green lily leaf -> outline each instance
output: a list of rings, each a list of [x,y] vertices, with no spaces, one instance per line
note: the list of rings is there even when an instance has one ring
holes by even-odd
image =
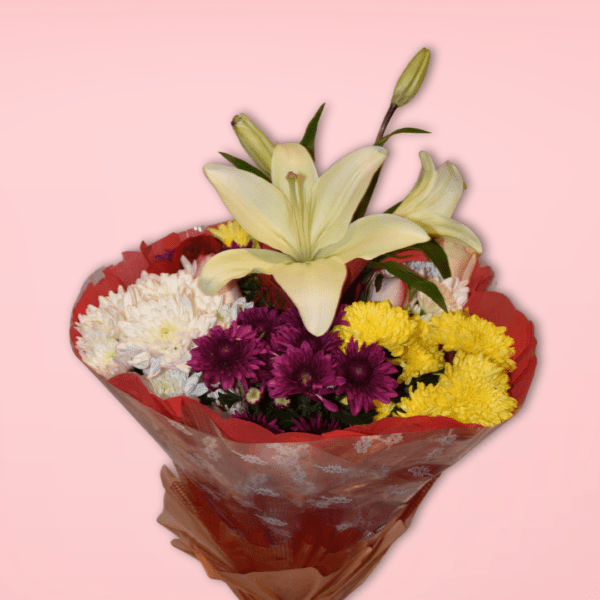
[[[400,201],[394,205],[386,210],[385,212],[384,210],[384,214],[393,214],[395,211],[400,205],[402,201]]]
[[[364,216],[365,214],[379,178],[380,170],[378,170],[373,177],[370,184],[361,201],[353,217],[352,222]],[[413,128],[401,128],[377,140],[374,145],[377,146],[382,146],[393,135],[401,133],[431,133],[424,130]],[[385,213],[391,214],[397,207],[400,203],[385,211]]]
[[[312,119],[309,123],[306,129],[304,136],[301,141],[300,144],[306,148],[310,154],[314,162],[315,158],[315,151],[314,147],[316,134],[319,120],[323,111],[325,103],[320,106],[320,107]]]
[[[376,186],[379,176],[381,170],[381,166],[373,176],[370,183],[353,216],[352,221],[354,221],[364,216]]]
[[[382,146],[393,136],[397,134],[404,133],[431,133],[431,132],[416,128],[407,127],[405,128],[398,129],[387,135],[377,140],[374,145],[378,146]]]
[[[263,173],[258,169],[242,159],[233,156],[223,152],[218,152],[220,154],[237,168],[243,171],[246,171],[256,175],[270,182],[270,179]]]
[[[443,279],[451,278],[451,273],[447,255],[439,243],[432,239],[427,242],[414,245],[409,249],[419,250],[430,259],[440,272]]]
[[[394,276],[403,281],[410,287],[414,288],[422,292],[428,296],[445,311],[447,312],[447,307],[443,298],[439,290],[435,284],[418,275],[403,265],[392,261],[382,262],[371,262],[367,264],[367,268],[378,269],[385,269]]]

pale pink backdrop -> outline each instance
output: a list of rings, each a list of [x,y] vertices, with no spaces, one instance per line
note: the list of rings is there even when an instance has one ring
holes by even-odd
[[[200,564],[168,546],[171,535],[154,522],[163,504],[158,470],[167,459],[157,445],[72,355],[67,334],[70,309],[87,274],[118,259],[121,251],[186,227],[226,219],[226,211],[201,172],[202,164],[221,160],[217,152],[241,153],[228,123],[237,112],[246,111],[278,141],[297,141],[320,102],[327,102],[317,146],[321,170],[350,150],[372,143],[399,72],[415,52],[426,45],[433,53],[428,79],[416,101],[398,114],[392,125],[424,127],[433,134],[395,138],[374,208],[384,209],[410,189],[419,171],[418,150],[427,149],[437,161],[454,160],[469,184],[458,215],[481,235],[487,261],[496,268],[497,284],[537,325],[540,365],[523,413],[442,477],[420,509],[409,533],[401,539],[368,581],[351,597],[357,600],[379,598],[469,600],[541,597],[547,600],[589,600],[600,597],[597,557],[600,553],[599,502],[598,291],[598,6],[592,2],[488,2],[306,1],[301,3],[98,0],[0,2],[0,232],[2,395],[0,410],[0,595],[8,600],[186,600],[234,598],[224,584],[207,579]]]

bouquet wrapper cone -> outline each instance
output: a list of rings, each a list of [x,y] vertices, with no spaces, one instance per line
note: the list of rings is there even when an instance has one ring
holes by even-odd
[[[173,545],[198,559],[211,577],[225,581],[240,600],[335,600],[344,598],[365,580],[391,545],[407,528],[417,507],[440,473],[492,432],[496,428],[458,426],[427,430],[413,427],[411,431],[363,435],[345,430],[317,436],[306,434],[273,434],[250,422],[224,418],[196,402],[170,403],[170,417],[139,401],[153,399],[140,377],[127,375],[107,381],[99,378],[166,451],[174,462],[178,476],[163,468],[165,507],[158,521],[178,536]],[[235,441],[248,435],[268,435],[268,441]],[[308,437],[309,441],[289,441],[293,436]],[[218,425],[228,432],[227,438]],[[388,419],[397,423],[403,419]],[[284,436],[287,440],[274,442]]]
[[[297,433],[274,434],[254,423],[227,417],[185,396],[164,400],[153,394],[146,380],[133,372],[106,379],[96,376],[163,448],[175,465],[176,476],[164,469],[165,509],[158,520],[177,535],[174,545],[199,559],[210,576],[224,580],[241,600],[343,599],[366,578],[390,546],[409,526],[413,513],[436,478],[497,428],[463,424],[444,417],[395,417],[320,435]],[[483,269],[475,270],[468,305],[469,311],[504,327],[515,342],[516,369],[510,375],[511,395],[522,405],[536,366],[534,326],[501,294],[485,290],[490,278]],[[71,319],[71,338],[76,355],[76,318],[91,303],[97,305],[99,296],[134,282],[149,264],[146,254],[129,252],[122,263],[93,276],[77,302]],[[179,239],[193,234],[171,234]]]
[[[290,543],[286,549],[296,560],[290,562],[290,568],[272,571],[239,572],[239,568],[222,547],[235,542],[237,537],[205,506],[195,501],[178,478],[167,467],[163,467],[161,476],[165,492],[164,510],[158,519],[159,523],[179,537],[171,543],[176,547],[196,558],[202,563],[209,577],[223,580],[241,600],[341,600],[359,586],[370,574],[395,540],[406,531],[417,507],[431,486],[432,482],[423,487],[403,513],[367,540],[353,544],[346,550],[335,553],[326,553],[327,549],[322,544],[316,548],[309,535],[302,540],[297,555],[293,553]],[[265,548],[256,545],[253,552],[265,555]],[[312,566],[302,566],[307,558],[312,558]],[[269,569],[269,560],[264,560],[264,567]]]

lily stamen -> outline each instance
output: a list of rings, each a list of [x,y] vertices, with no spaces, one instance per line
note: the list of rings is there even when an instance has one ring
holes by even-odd
[[[298,258],[300,262],[308,261],[312,259],[310,231],[310,207],[307,200],[304,183],[307,177],[301,173],[295,173],[290,171],[286,176],[289,187],[289,199],[293,207],[292,211],[295,219],[300,245],[300,254]]]

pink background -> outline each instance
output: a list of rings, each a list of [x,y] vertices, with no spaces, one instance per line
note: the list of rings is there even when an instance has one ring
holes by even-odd
[[[321,171],[346,152],[372,143],[399,73],[416,50],[427,45],[433,53],[428,79],[416,101],[397,114],[392,126],[417,126],[434,132],[428,136],[399,136],[388,145],[391,151],[374,208],[381,210],[403,197],[419,173],[418,150],[429,150],[437,161],[454,160],[469,184],[457,215],[481,235],[487,262],[496,268],[497,284],[537,325],[539,368],[523,412],[442,477],[420,509],[412,527],[352,599],[392,598],[466,600],[542,597],[546,600],[583,600],[599,598],[599,422],[597,342],[598,248],[598,10],[594,2],[518,1],[489,4],[481,2],[311,1],[290,5],[277,1],[203,3],[159,0],[4,1],[0,5],[0,221],[2,296],[2,401],[0,407],[0,595],[11,600],[178,600],[234,598],[225,584],[207,579],[199,563],[169,547],[170,534],[154,522],[163,504],[158,471],[167,458],[156,444],[71,354],[67,333],[70,309],[86,276],[97,267],[118,261],[120,252],[190,226],[225,219],[226,211],[201,172],[201,165],[220,160],[217,150],[241,154],[229,123],[234,114],[246,111],[278,141],[297,141],[320,102],[327,101],[317,148]]]

